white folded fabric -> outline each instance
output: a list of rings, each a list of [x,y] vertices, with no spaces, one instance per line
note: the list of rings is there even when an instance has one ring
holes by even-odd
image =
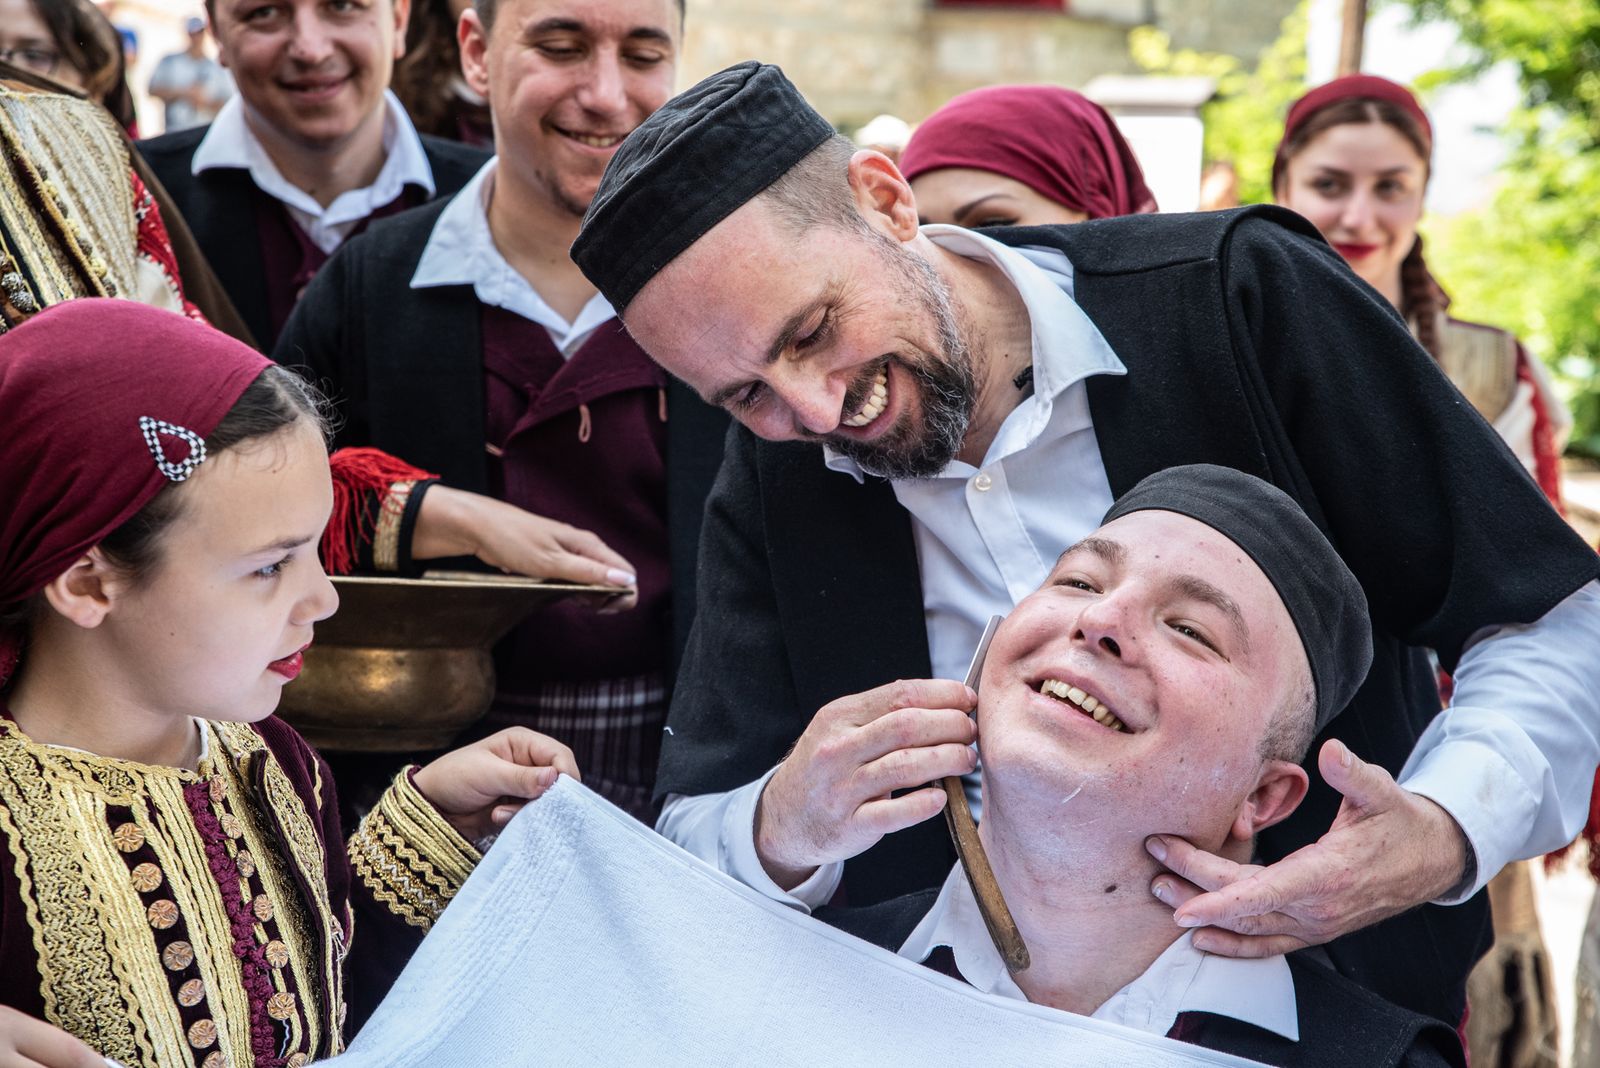
[[[1182,1065],[1246,1065],[1252,1062],[1071,1014],[980,994],[963,984],[776,904],[691,857],[576,783],[566,779],[518,815],[490,850],[347,1054],[329,1063],[346,1068],[404,1068],[415,1065],[497,1068],[530,1065],[646,1065],[662,1068],[721,1066],[821,1068],[843,1065],[1001,1065],[1154,1068]]]

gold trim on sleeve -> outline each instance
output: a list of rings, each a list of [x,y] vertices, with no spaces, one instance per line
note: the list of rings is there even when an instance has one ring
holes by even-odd
[[[429,929],[481,859],[481,853],[448,824],[411,782],[407,767],[397,777],[348,842],[352,868],[376,899],[412,926]]]

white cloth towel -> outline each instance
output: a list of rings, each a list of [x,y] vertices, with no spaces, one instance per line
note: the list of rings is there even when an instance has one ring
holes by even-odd
[[[738,1065],[783,1066],[960,1064],[1150,1068],[1184,1065],[1246,1065],[1252,1062],[1051,1009],[989,996],[775,903],[699,861],[565,777],[501,834],[346,1055],[329,1062],[347,1068],[420,1066],[633,1065],[674,1068]]]

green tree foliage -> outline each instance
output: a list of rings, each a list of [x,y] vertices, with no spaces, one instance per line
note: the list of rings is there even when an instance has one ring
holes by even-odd
[[[1569,389],[1576,422],[1572,450],[1600,457],[1600,241],[1600,7],[1591,0],[1402,0],[1420,18],[1453,21],[1474,55],[1460,67],[1430,76],[1425,85],[1472,77],[1494,63],[1510,62],[1517,71],[1525,99],[1503,131],[1514,147],[1496,192],[1487,205],[1433,225],[1429,260],[1464,316],[1512,329],[1556,370]]]
[[[1153,27],[1139,27],[1129,33],[1130,55],[1146,71],[1177,76],[1208,76],[1217,81],[1217,96],[1201,110],[1205,126],[1204,152],[1207,162],[1231,162],[1239,178],[1239,191],[1242,203],[1270,202],[1270,165],[1289,105],[1305,91],[1307,11],[1309,3],[1301,3],[1283,22],[1278,39],[1261,52],[1253,68],[1231,56],[1187,50],[1172,51],[1168,35]]]

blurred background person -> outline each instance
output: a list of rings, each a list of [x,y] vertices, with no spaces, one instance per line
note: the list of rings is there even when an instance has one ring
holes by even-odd
[[[894,115],[885,113],[876,116],[858,129],[852,138],[858,146],[881,152],[898,165],[902,153],[912,133],[912,127],[904,120]]]
[[[0,59],[79,91],[109,110],[118,123],[131,136],[137,136],[136,118],[132,96],[126,84],[124,55],[120,37],[107,18],[87,0],[0,0]]]
[[[233,92],[232,80],[220,63],[206,52],[206,21],[197,15],[186,20],[185,29],[189,39],[187,49],[163,57],[153,73],[149,87],[150,94],[165,104],[165,130],[171,132],[209,123]]]
[[[1222,210],[1240,206],[1239,181],[1237,172],[1233,164],[1225,159],[1208,163],[1202,172],[1199,211]]]
[[[462,12],[471,6],[471,0],[417,0],[406,36],[406,54],[396,63],[392,88],[420,132],[493,150],[494,136],[488,101],[469,86],[462,74],[456,28]]]
[[[1132,150],[1105,109],[1070,89],[1043,85],[991,86],[955,96],[916,128],[899,159],[901,172],[910,182],[922,221],[968,227],[1054,224],[1157,211],[1157,205]]]
[[[1451,300],[1426,267],[1419,230],[1431,167],[1433,132],[1427,115],[1407,88],[1374,75],[1349,75],[1310,91],[1290,107],[1273,166],[1274,199],[1309,219],[1352,268],[1402,314],[1416,338],[1471,403],[1495,427],[1556,507],[1560,509],[1559,456],[1572,420],[1545,370],[1508,331],[1455,319],[1447,313]],[[1496,944],[1473,971],[1468,988],[1470,1011],[1466,1029],[1473,1062],[1522,1068],[1554,1068],[1559,1024],[1549,954],[1540,930],[1529,861],[1508,866],[1489,884]],[[1448,701],[1449,680],[1441,687]]]

